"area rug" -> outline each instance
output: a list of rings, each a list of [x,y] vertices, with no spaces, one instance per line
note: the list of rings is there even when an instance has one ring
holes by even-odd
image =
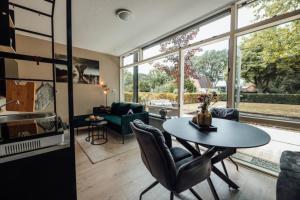
[[[108,142],[104,144],[100,145],[91,145],[89,141],[88,143],[85,139],[88,135],[87,131],[83,131],[79,132],[78,136],[76,136],[76,140],[77,142],[91,162],[92,163],[94,164],[113,157],[127,152],[139,147],[138,146],[135,136],[132,134],[126,136],[125,139],[125,144],[122,143],[122,139],[120,135],[112,130],[108,130]]]

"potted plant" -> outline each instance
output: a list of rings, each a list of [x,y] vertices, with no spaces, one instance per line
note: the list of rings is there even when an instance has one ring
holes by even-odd
[[[212,120],[212,116],[210,112],[208,110],[209,107],[215,104],[218,100],[218,96],[216,92],[211,92],[213,93],[204,93],[199,95],[198,97],[198,101],[200,104],[201,105],[197,108],[201,109],[198,111],[196,115],[193,119],[192,121],[200,126],[211,126]]]

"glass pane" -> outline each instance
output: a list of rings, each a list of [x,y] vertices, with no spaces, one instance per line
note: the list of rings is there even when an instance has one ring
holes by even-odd
[[[138,76],[139,81],[138,82],[139,94],[138,92],[139,102],[145,104],[147,109],[149,113],[159,115],[159,111],[163,108],[166,108],[168,111],[168,116],[178,116],[178,96],[179,74],[179,69],[178,64],[179,54],[173,54],[161,59],[156,60],[145,64],[139,65],[138,70],[139,71]]]
[[[300,119],[300,50],[300,20],[298,20],[242,36],[238,37],[237,66],[236,95],[236,106],[242,111],[250,113],[254,113],[272,116],[286,117]]]
[[[129,65],[134,63],[134,54],[131,54],[131,55],[124,57],[123,58],[123,66]]]
[[[246,4],[242,6],[238,9],[238,28],[253,24],[254,23],[279,15],[300,9],[300,0],[256,0],[258,1],[253,1]]]
[[[198,26],[187,31],[181,33],[165,41],[161,42],[161,43],[150,47],[143,50],[143,59],[145,59],[164,53],[181,48],[181,47],[185,47],[190,44],[222,34],[230,31],[230,15],[226,15],[213,21],[203,25]]]
[[[227,86],[228,56],[228,40],[224,40],[213,44],[192,49],[185,52],[184,80],[184,102],[183,111],[184,115],[195,115],[199,105],[197,98],[200,94],[214,91],[218,93],[219,97],[219,101],[212,107],[226,107],[227,95]]]
[[[133,85],[134,75],[134,67],[129,67],[131,68],[124,68],[123,71],[123,93],[124,101],[127,102],[133,102],[133,89],[134,83]]]
[[[230,15],[227,15],[223,17],[204,25],[199,27],[195,37],[193,39],[189,40],[189,44],[190,44],[206,39],[222,34],[230,31]]]

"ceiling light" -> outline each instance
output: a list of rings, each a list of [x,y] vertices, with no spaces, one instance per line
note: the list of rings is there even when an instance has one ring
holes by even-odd
[[[124,9],[120,9],[116,10],[116,14],[115,12],[116,15],[120,20],[127,21],[130,19],[132,14],[130,10]]]

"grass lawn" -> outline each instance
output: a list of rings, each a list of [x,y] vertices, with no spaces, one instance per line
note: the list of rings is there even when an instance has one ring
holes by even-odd
[[[254,113],[265,114],[275,115],[285,117],[300,118],[300,105],[277,104],[259,103],[249,103],[241,102],[239,105],[239,110],[241,111]],[[187,104],[183,106],[184,113],[188,114],[189,113],[195,111],[199,105],[200,104]],[[214,105],[216,107],[226,107],[226,102],[219,102]]]

